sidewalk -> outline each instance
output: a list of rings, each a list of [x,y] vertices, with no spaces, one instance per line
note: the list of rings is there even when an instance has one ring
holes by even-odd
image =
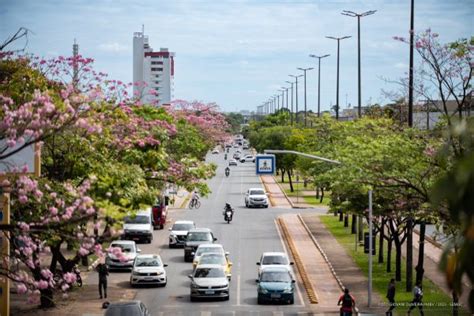
[[[261,181],[264,186],[267,193],[269,193],[269,197],[270,203],[273,207],[284,208],[292,208],[285,195],[280,188],[273,177],[274,176],[268,175],[262,175],[264,176],[260,176]]]

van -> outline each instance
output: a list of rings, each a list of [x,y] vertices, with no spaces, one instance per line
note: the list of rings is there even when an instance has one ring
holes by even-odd
[[[128,240],[139,241],[143,241],[149,243],[151,243],[153,239],[153,220],[151,207],[147,209],[136,212],[138,213],[127,215],[124,219],[123,232],[122,239]]]

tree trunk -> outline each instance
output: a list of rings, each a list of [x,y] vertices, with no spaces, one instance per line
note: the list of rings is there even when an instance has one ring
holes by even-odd
[[[319,186],[316,186],[316,194],[315,198],[318,199],[319,199],[320,196],[319,191]]]
[[[285,172],[284,168],[281,173],[281,182],[284,183],[284,178]]]
[[[288,170],[287,173],[288,173],[288,177],[290,186],[290,192],[294,192],[293,184],[291,176],[291,170]]]
[[[385,235],[384,231],[386,219],[383,217],[382,216],[381,227],[380,225],[379,236],[379,248],[378,263],[382,263],[384,262],[383,253],[384,239]]]
[[[402,251],[402,246],[400,242],[396,240],[399,238],[397,238],[394,240],[396,253],[395,264],[396,264],[395,269],[395,278],[397,282],[400,282],[401,280],[401,271]]]
[[[391,264],[392,258],[391,260],[392,249],[393,239],[391,238],[389,238],[387,248],[387,261],[386,272],[390,273],[391,271]]]
[[[363,217],[361,216],[359,216],[358,221],[359,228],[358,229],[358,240],[360,243],[363,239]]]
[[[342,222],[343,220],[343,216],[344,218],[343,214],[344,215],[342,211],[342,210],[337,211],[339,212],[339,221]]]
[[[307,178],[303,179],[304,188],[307,188],[307,179],[305,179]]]
[[[320,204],[321,203],[323,203],[324,195],[324,187],[321,187]]]
[[[48,289],[40,290],[40,307],[43,308],[51,308],[55,306],[53,299],[53,292],[51,288],[46,288]]]
[[[407,225],[407,231],[406,254],[406,291],[409,292],[412,290],[413,286],[413,219],[411,216],[408,218]]]
[[[344,219],[344,227],[348,227],[349,225],[349,215],[346,213],[345,212]]]
[[[415,269],[416,271],[416,282],[422,282],[424,273],[424,248],[425,238],[426,228],[426,224],[423,220],[420,224],[419,239],[419,240],[418,263]]]
[[[357,216],[358,215],[354,214],[352,216],[351,230],[351,234],[356,234],[357,232],[357,228],[356,230],[357,224]]]

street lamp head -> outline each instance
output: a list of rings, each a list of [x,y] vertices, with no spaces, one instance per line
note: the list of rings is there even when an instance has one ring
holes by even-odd
[[[339,40],[337,41],[349,38],[351,38],[351,36],[338,37],[326,36],[326,38],[335,40]]]
[[[377,10],[372,10],[364,12],[359,14],[352,11],[344,10],[340,13],[343,15],[344,15],[352,17],[362,17],[374,14],[376,11]]]
[[[308,71],[313,69],[315,69],[311,67],[307,68],[302,68],[298,67],[297,69],[303,71]]]
[[[294,82],[286,81],[284,81],[290,84],[294,84]]]
[[[327,54],[320,56],[314,54],[310,54],[309,57],[321,59],[327,57],[331,55],[329,54]]]

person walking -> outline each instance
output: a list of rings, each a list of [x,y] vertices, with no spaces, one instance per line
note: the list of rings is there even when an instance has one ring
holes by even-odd
[[[422,316],[424,316],[422,298],[423,298],[423,294],[422,290],[421,283],[420,281],[417,281],[415,286],[413,290],[413,293],[414,297],[411,303],[411,305],[408,311],[408,315],[410,315],[411,311],[417,307],[419,308],[420,314]]]
[[[395,308],[396,307],[395,300],[395,279],[392,278],[389,283],[388,286],[386,298],[387,298],[389,302],[389,306],[390,306],[386,313],[387,316],[391,316],[393,315],[392,312]]]
[[[340,297],[338,301],[338,306],[342,304],[341,308],[340,309],[340,316],[352,316],[353,309],[355,306],[355,300],[351,294],[349,294],[349,289],[345,288],[343,293]]]
[[[99,285],[99,291],[100,299],[102,299],[103,297],[102,293],[104,294],[104,298],[108,298],[107,297],[107,277],[109,274],[107,266],[103,260],[102,258],[101,260],[97,266],[96,269],[99,275],[99,282],[98,287]]]

